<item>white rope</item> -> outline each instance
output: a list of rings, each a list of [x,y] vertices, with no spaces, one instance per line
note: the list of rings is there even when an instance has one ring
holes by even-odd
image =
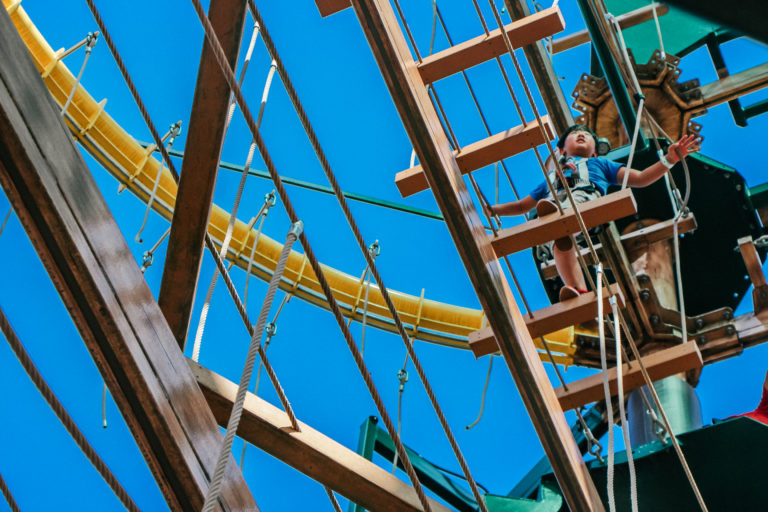
[[[481,397],[481,401],[480,408],[477,418],[470,424],[465,426],[465,430],[469,430],[475,427],[479,422],[483,416],[486,399],[487,390],[488,390],[494,356],[490,355],[488,369]]]
[[[162,163],[156,176],[152,191],[148,199],[143,220],[139,230],[135,236],[135,241],[138,243],[143,243],[141,235],[146,226],[149,214],[150,211],[155,198],[161,177],[165,168],[165,164]],[[170,126],[170,129],[166,137],[170,136],[165,150],[170,150],[177,136],[180,134],[182,121],[180,120]]]
[[[638,503],[636,475],[630,436],[625,407],[624,398],[623,375],[623,364],[622,357],[621,334],[617,302],[614,295],[610,300],[614,322],[616,361],[617,395],[619,404],[619,410],[626,455],[629,470],[630,486],[630,497],[632,512],[638,512]]]
[[[598,313],[598,330],[600,342],[600,351],[604,393],[606,404],[606,420],[608,424],[608,457],[607,480],[607,492],[610,512],[615,512],[616,508],[615,504],[614,485],[614,446],[613,423],[613,409],[608,378],[608,373],[605,336],[603,319],[603,298],[602,281],[601,277],[603,272],[602,263],[598,263],[596,271],[597,275],[596,282]]]
[[[98,39],[98,32],[94,33],[89,33],[85,39],[85,44],[86,48],[85,53],[85,57],[78,74],[67,99],[61,111],[60,116],[63,118],[67,110],[70,105],[83,74],[87,63],[91,55],[92,50]]]
[[[217,506],[217,502],[231,450],[232,445],[242,413],[245,399],[256,358],[260,348],[260,341],[273,300],[281,279],[293,244],[297,239],[303,228],[303,223],[298,221],[291,226],[267,291],[249,347],[243,371],[222,445],[209,488],[202,508],[203,512],[213,512]]]
[[[661,55],[660,56],[662,60],[666,60],[666,54],[663,41],[657,10],[658,3],[654,1],[650,4],[652,4],[652,8],[653,16],[657,32],[660,48]]]

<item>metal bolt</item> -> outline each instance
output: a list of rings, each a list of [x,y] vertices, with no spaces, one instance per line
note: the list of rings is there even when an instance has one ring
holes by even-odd
[[[649,290],[642,290],[640,293],[640,298],[644,301],[648,301],[650,298],[650,294]]]
[[[697,318],[695,321],[695,325],[697,329],[701,329],[704,325],[704,322],[702,318]]]
[[[723,316],[725,320],[729,320],[732,319],[733,315],[732,311],[729,309],[724,312]]]
[[[732,325],[728,325],[727,327],[726,325],[726,334],[730,336],[734,334],[735,333],[735,329]]]
[[[703,335],[698,336],[697,341],[702,344],[705,344],[707,340],[707,339],[706,335],[701,334]]]
[[[655,325],[656,324],[658,324],[660,320],[659,316],[657,314],[653,314],[650,318],[650,322]]]

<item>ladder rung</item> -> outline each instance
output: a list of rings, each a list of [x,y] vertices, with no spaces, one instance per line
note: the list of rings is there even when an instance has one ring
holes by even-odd
[[[423,59],[418,68],[424,83],[428,84],[500,56],[507,54],[507,49],[501,30],[497,28],[485,34],[446,49]],[[530,15],[506,25],[505,29],[514,48],[518,48],[528,45],[564,30],[565,23],[558,7],[554,6]]]
[[[643,357],[642,360],[652,381],[654,381],[703,366],[702,356],[695,342],[689,342],[665,349]],[[568,392],[562,387],[555,388],[555,392],[563,409],[568,410],[593,402],[604,399],[603,380],[601,372],[589,377],[567,384]],[[638,363],[633,360],[631,367],[627,364],[623,364],[623,389],[625,393],[645,385],[645,382]],[[608,369],[609,388],[612,396],[617,395],[617,388],[616,367]]]
[[[673,220],[671,219],[625,234],[621,236],[622,245],[628,249],[632,244],[651,244],[661,240],[670,239],[673,235]],[[697,227],[696,220],[692,214],[678,222],[678,234],[683,234],[695,230]],[[554,262],[551,261],[547,264],[541,264],[541,269],[542,275],[546,280],[557,276],[557,271]],[[588,265],[594,264],[589,249],[582,249],[580,252]],[[600,257],[602,250],[602,244],[594,244],[594,247]]]
[[[558,213],[531,220],[516,226],[499,231],[497,237],[490,236],[492,245],[497,256],[501,257],[572,234],[579,232],[579,225],[573,209],[567,208],[562,215]],[[587,229],[636,213],[637,207],[631,189],[627,188],[584,203],[579,204],[579,210]]]
[[[597,315],[597,296],[593,291],[570,300],[558,303],[534,312],[532,318],[527,315],[522,315],[532,338],[537,338],[566,327],[593,320]],[[491,327],[487,327],[469,334],[469,345],[474,355],[478,357],[497,352],[498,346]],[[611,284],[609,293],[605,293],[603,299],[604,308],[609,308],[609,294],[615,294],[620,308],[624,308],[624,299],[617,284]]]
[[[453,152],[462,175],[537,146],[545,142],[537,121],[533,121],[524,126],[517,126],[461,148],[460,152]],[[402,196],[405,197],[430,188],[421,165],[397,173],[395,182]],[[548,116],[541,116],[546,131],[550,139],[554,138],[554,133]]]

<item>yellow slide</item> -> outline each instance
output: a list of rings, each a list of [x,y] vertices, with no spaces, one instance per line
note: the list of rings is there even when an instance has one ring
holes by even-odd
[[[153,155],[154,145],[145,149],[105,112],[106,99],[98,103],[79,84],[65,118],[74,137],[90,154],[122,184],[143,201],[148,199],[161,165]],[[410,334],[421,340],[467,349],[467,335],[484,327],[483,311],[443,303],[390,290],[390,294],[400,315]],[[54,52],[21,7],[20,0],[2,0],[54,99],[61,105],[65,103],[76,79],[59,58],[63,50]],[[328,309],[328,304],[304,255],[292,250],[280,287],[313,304]],[[335,297],[347,317],[361,320],[365,285],[362,279],[323,265]],[[253,275],[269,281],[283,245],[262,234],[258,240],[252,267]],[[247,268],[256,232],[237,220],[227,258],[243,269]],[[369,295],[367,324],[396,333],[394,323],[377,287],[372,284]],[[152,208],[169,221],[172,215],[177,187],[169,171],[164,168]],[[575,349],[573,327],[545,336],[558,364],[572,364]],[[229,213],[213,204],[208,233],[218,243],[223,240],[229,220]]]

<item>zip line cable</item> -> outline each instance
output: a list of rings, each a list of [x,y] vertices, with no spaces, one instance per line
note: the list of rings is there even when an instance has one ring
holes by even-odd
[[[8,343],[24,369],[38,390],[84,455],[97,471],[126,509],[132,512],[140,510],[103,460],[90,444],[85,436],[46,382],[44,378],[37,368],[12,327],[2,308],[0,306],[0,328]]]

